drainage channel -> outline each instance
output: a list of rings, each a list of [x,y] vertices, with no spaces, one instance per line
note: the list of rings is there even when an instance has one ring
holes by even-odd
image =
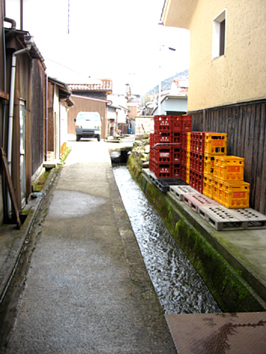
[[[203,281],[186,256],[173,239],[164,224],[159,215],[147,200],[144,194],[138,185],[132,178],[126,166],[122,165],[113,166],[113,170],[120,193],[143,257],[147,270],[165,314],[208,313],[217,313],[222,312]]]

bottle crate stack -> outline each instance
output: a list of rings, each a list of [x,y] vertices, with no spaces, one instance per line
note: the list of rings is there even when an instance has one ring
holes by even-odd
[[[149,169],[154,173],[157,178],[181,178],[182,147],[182,134],[184,131],[191,130],[192,126],[192,117],[189,116],[158,115],[154,117],[154,133],[150,133],[150,148]]]
[[[203,188],[203,194],[214,200],[213,193],[214,173],[215,161],[216,157],[223,157],[227,155],[227,134],[223,133],[205,132],[204,145],[204,165]]]
[[[249,208],[249,202],[250,184],[244,181],[244,159],[239,157],[227,155],[227,134],[223,133],[207,132],[192,132],[192,117],[187,115],[185,116],[154,116],[154,133],[150,135],[150,154],[149,169],[153,172],[157,178],[180,178],[199,192],[216,201],[227,208]]]
[[[249,208],[249,192],[250,188],[249,183],[244,182],[244,159],[239,157],[227,155],[227,138],[226,134],[210,133],[205,133],[209,136],[205,140],[204,174],[203,190],[203,194],[216,201],[228,208]]]
[[[223,157],[216,157],[214,164],[213,192],[213,199],[228,208],[249,208],[249,202],[250,184],[244,181],[244,158],[233,156],[225,156]]]
[[[201,193],[203,193],[203,185],[204,167],[204,163],[205,141],[205,132],[191,132],[190,151],[190,163],[189,184],[195,189]]]
[[[182,133],[182,149],[181,168],[181,179],[187,183],[188,184],[189,184],[190,176],[190,159],[191,139],[191,132],[187,132],[185,131],[183,132]]]

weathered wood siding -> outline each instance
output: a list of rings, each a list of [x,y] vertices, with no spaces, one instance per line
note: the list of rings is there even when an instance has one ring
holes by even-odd
[[[244,180],[250,184],[250,206],[266,215],[266,144],[265,140],[266,134],[266,100],[262,100],[208,109],[202,111],[192,112],[193,120],[192,131],[210,131],[214,132],[227,133],[227,146],[228,154],[245,158]]]
[[[45,73],[39,61],[34,59],[32,62],[32,89],[31,112],[31,154],[32,170],[32,174],[34,174],[42,164],[44,160],[44,146],[45,110]]]
[[[47,151],[54,151],[54,112],[53,108],[54,90],[54,86],[52,83],[48,82],[48,96],[47,105],[48,115],[47,134]]]

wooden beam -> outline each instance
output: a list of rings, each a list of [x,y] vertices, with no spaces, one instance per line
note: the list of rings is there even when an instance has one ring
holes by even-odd
[[[0,148],[1,155],[7,183],[11,200],[13,208],[15,213],[17,226],[19,230],[21,227],[21,223],[18,209],[16,201],[15,196],[14,190],[10,174],[9,173],[8,165],[7,161],[6,154],[3,148]]]
[[[0,91],[0,98],[2,98],[6,100],[9,100],[9,94],[1,90]]]

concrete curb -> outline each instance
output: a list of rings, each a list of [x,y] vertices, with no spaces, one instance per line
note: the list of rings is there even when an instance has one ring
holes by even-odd
[[[30,232],[43,201],[44,200],[49,189],[53,183],[58,173],[58,168],[53,168],[50,172],[48,177],[44,185],[42,192],[33,194],[37,198],[33,198],[29,201],[24,210],[28,213],[27,217],[20,230],[16,229],[14,225],[6,225],[1,228],[0,231],[3,236],[7,238],[12,238],[13,240],[11,247],[6,253],[5,257],[1,257],[0,278],[0,304],[3,300],[5,295],[12,278],[17,267],[18,262],[22,253],[28,236]]]

